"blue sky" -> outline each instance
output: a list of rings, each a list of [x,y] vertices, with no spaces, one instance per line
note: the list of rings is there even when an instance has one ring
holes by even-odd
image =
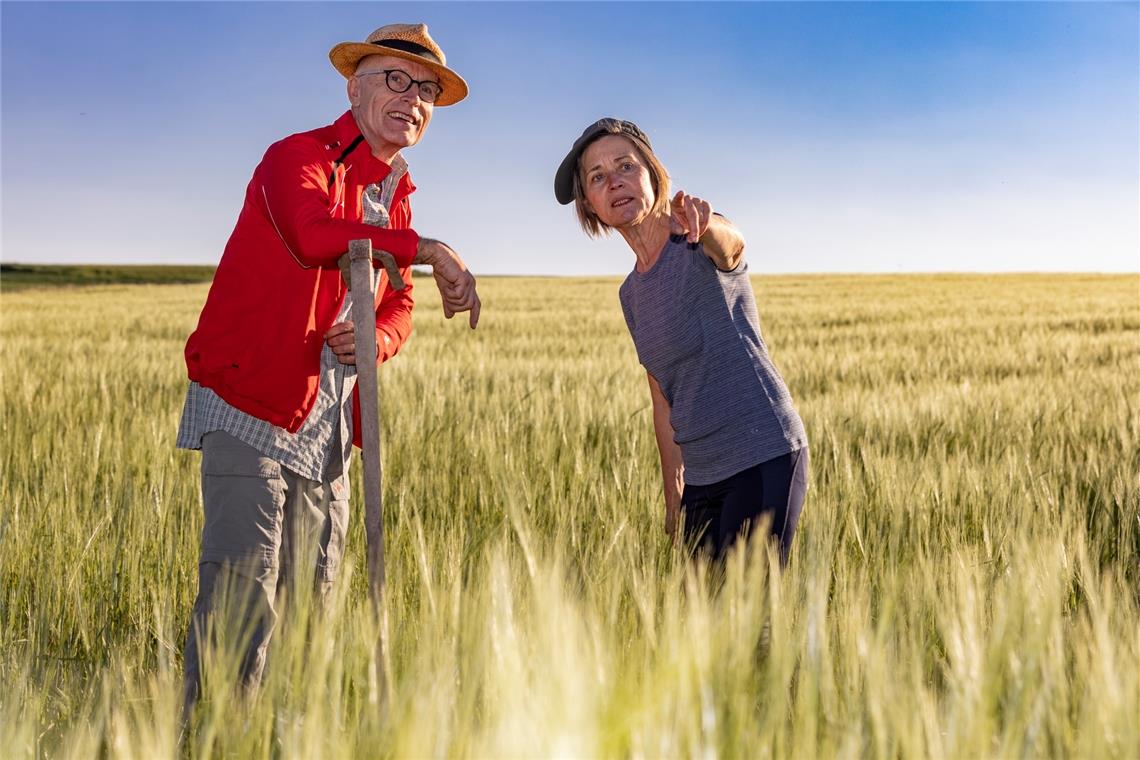
[[[634,260],[619,238],[591,242],[578,229],[571,210],[553,200],[552,175],[565,150],[586,125],[602,115],[633,119],[647,131],[677,186],[707,199],[743,229],[753,272],[1038,271],[1140,271],[1140,3],[18,3],[0,3],[0,216],[4,262],[216,263],[237,215],[250,173],[271,141],[331,122],[347,107],[343,80],[326,60],[329,48],[387,23],[424,21],[473,93],[463,104],[437,109],[424,141],[406,153],[419,189],[413,199],[416,231],[451,243],[478,273],[611,274],[627,272]]]

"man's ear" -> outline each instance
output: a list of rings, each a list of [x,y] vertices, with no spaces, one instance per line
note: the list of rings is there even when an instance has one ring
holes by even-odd
[[[348,78],[346,86],[349,102],[352,107],[359,106],[360,86],[358,78],[355,75]]]

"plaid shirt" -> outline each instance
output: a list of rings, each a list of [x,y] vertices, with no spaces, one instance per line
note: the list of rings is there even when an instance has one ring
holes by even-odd
[[[207,433],[221,430],[235,437],[304,478],[315,481],[330,481],[347,471],[352,448],[352,394],[356,380],[355,367],[341,364],[326,343],[321,352],[318,396],[302,426],[294,434],[241,411],[227,403],[211,390],[190,381],[183,410],[176,443],[177,448],[200,449],[202,437]],[[389,220],[387,209],[400,179],[407,171],[406,162],[398,156],[392,161],[392,171],[380,185],[370,185],[363,191],[363,223],[385,227]],[[350,313],[351,297],[347,295],[336,322],[346,321]]]

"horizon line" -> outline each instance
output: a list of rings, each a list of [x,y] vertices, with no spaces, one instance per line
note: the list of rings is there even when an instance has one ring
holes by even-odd
[[[1014,269],[996,270],[894,270],[826,271],[822,270],[793,272],[754,272],[752,276],[787,277],[826,276],[883,276],[900,275],[933,276],[992,275],[1004,276],[1023,275],[1062,275],[1109,276],[1140,275],[1140,268],[1133,270],[1018,270]],[[0,260],[0,267],[21,267],[48,268],[80,267],[135,268],[194,267],[216,269],[218,264],[168,263],[133,263],[129,264],[98,262],[39,263]],[[570,279],[577,278],[616,278],[626,276],[621,273],[579,273],[573,274],[498,272],[486,272],[481,274],[476,273],[477,277]],[[413,272],[417,274],[429,274],[430,268],[424,265],[413,265]]]

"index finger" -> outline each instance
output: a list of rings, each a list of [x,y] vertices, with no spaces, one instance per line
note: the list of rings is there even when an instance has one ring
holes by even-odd
[[[711,205],[706,201],[701,201],[698,208],[700,219],[700,230],[701,234],[708,230],[710,224],[712,212],[711,211]]]
[[[684,228],[687,222],[684,203],[684,195],[683,191],[678,191],[672,201],[670,209],[670,215],[672,219],[680,229],[679,234],[688,232],[689,230]]]
[[[481,303],[478,297],[476,295],[475,300],[470,312],[469,319],[469,325],[471,329],[475,329],[479,319]]]

